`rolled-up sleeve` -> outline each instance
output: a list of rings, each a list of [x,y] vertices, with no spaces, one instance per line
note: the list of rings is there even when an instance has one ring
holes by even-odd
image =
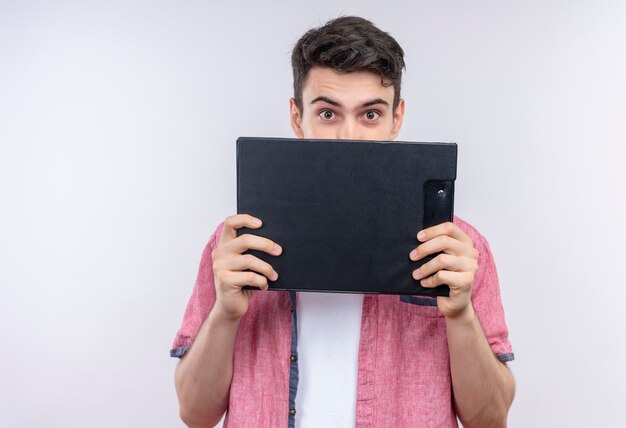
[[[175,337],[170,352],[170,357],[182,357],[190,348],[200,328],[207,317],[215,302],[216,294],[214,280],[212,253],[219,241],[224,223],[220,223],[210,238],[203,251],[195,284],[184,314],[182,324]]]
[[[507,326],[500,292],[499,283],[495,262],[486,238],[479,234],[473,244],[479,253],[479,268],[475,278],[472,299],[473,305],[486,337],[493,351],[499,360],[503,362],[513,361],[514,356]]]

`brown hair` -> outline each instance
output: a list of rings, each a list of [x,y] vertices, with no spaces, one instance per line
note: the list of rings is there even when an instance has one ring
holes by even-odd
[[[382,86],[394,85],[394,96],[393,109],[397,107],[400,97],[402,71],[405,67],[403,50],[393,37],[378,28],[371,22],[363,18],[351,16],[344,16],[329,21],[323,26],[309,30],[299,39],[293,50],[291,59],[293,71],[294,96],[298,109],[302,112],[303,103],[302,98],[303,87],[309,71],[314,66],[329,67],[340,73],[347,73],[357,71],[369,71],[380,74]]]

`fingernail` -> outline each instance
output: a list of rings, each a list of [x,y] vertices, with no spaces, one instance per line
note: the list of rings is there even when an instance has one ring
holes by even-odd
[[[418,269],[414,271],[413,272],[413,276],[415,279],[419,279],[420,275],[420,270]]]
[[[274,247],[274,253],[279,254],[282,250],[282,248],[277,244],[275,244]]]
[[[424,239],[426,236],[425,232],[421,231],[420,231],[417,236],[420,241],[424,240]]]
[[[259,226],[263,223],[262,222],[260,219],[254,218],[253,221],[254,224],[258,226]]]
[[[413,259],[415,259],[417,257],[417,253],[416,249],[413,249],[410,254],[410,258]]]
[[[276,271],[273,271],[271,276],[271,280],[276,281],[278,279],[278,275]]]
[[[420,282],[421,285],[425,287],[427,287],[428,286],[427,281],[428,283],[427,278],[424,279],[423,278]]]

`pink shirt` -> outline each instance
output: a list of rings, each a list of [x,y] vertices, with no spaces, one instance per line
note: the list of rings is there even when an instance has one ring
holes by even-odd
[[[379,295],[366,294],[363,302],[358,361],[357,408],[346,408],[347,412],[356,412],[356,427],[400,426],[405,427],[458,427],[453,406],[445,318],[438,310],[435,299],[417,296]],[[293,427],[298,378],[297,359],[296,311],[292,311],[291,293],[282,291],[256,292],[241,322],[236,336],[229,406],[223,427]],[[514,358],[502,307],[495,264],[487,240],[468,223],[455,216],[454,221],[472,240],[479,253],[479,268],[473,285],[472,303],[492,350],[501,361],[506,362]],[[184,316],[183,323],[174,340],[171,355],[179,358],[188,350],[216,299],[211,253],[218,243],[223,225],[219,224],[204,250],[195,286]]]

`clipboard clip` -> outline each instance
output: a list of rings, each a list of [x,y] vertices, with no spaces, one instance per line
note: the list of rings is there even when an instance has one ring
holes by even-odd
[[[453,220],[454,186],[454,181],[434,180],[429,180],[424,183],[424,205],[423,227],[424,229],[446,222]]]

